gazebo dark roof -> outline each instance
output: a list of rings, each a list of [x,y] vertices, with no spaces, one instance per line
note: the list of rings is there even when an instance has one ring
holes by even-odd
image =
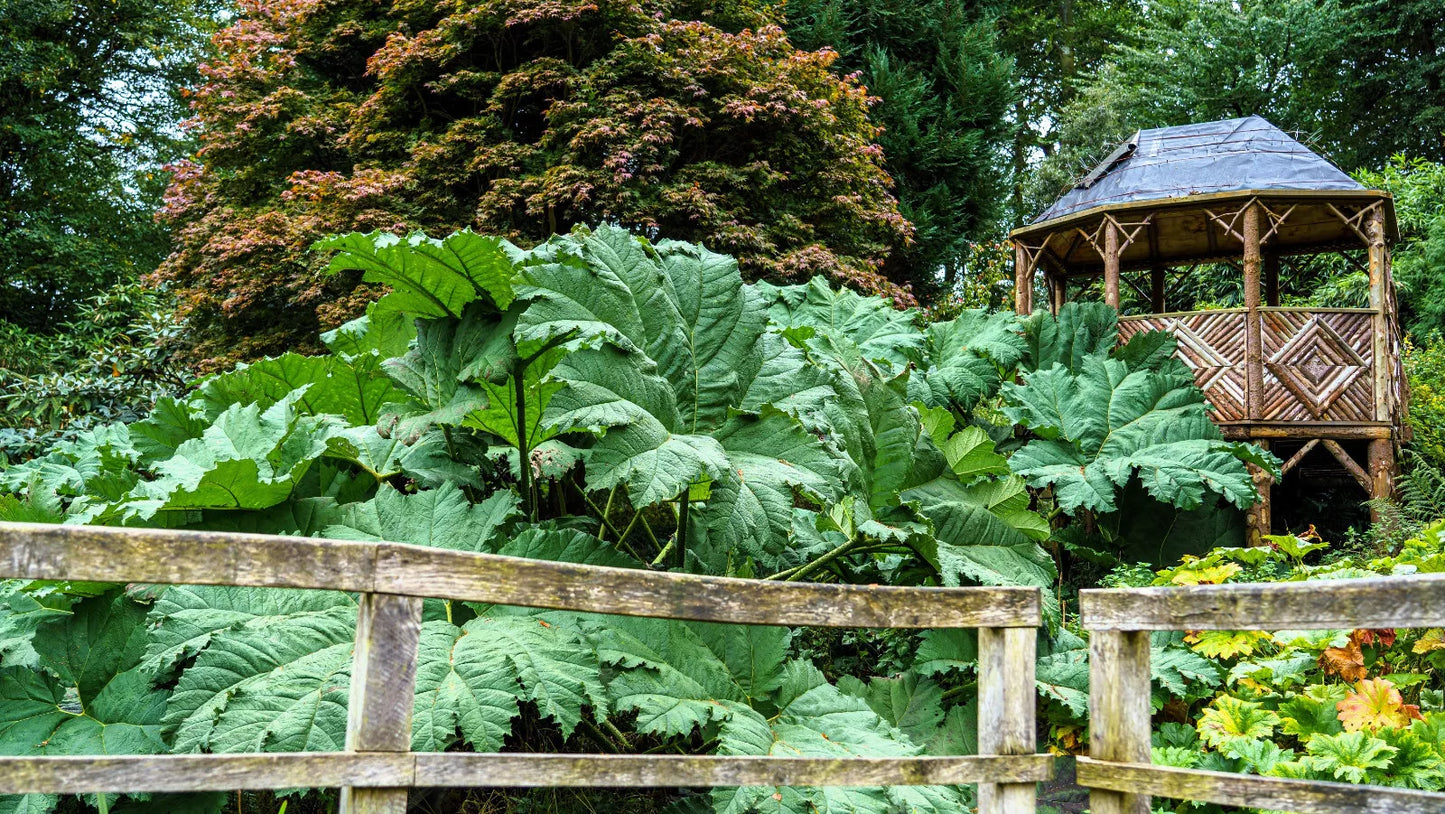
[[[1258,115],[1244,118],[1140,131],[1032,222],[1036,224],[1073,215],[1098,207],[1222,192],[1279,190],[1362,191],[1362,187],[1334,165]]]

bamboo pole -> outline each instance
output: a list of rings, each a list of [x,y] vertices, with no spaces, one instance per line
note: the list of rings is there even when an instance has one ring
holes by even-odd
[[[1261,314],[1261,261],[1260,206],[1252,201],[1245,210],[1243,221],[1244,252],[1243,259],[1246,344],[1245,370],[1246,376],[1246,418],[1252,422],[1264,419],[1263,344]],[[1259,495],[1259,501],[1250,508],[1247,517],[1247,544],[1252,545],[1263,545],[1263,537],[1271,532],[1271,481],[1269,473],[1250,464],[1249,469]]]
[[[1373,371],[1375,420],[1391,421],[1393,417],[1392,400],[1395,391],[1390,376],[1397,368],[1394,359],[1390,358],[1391,350],[1389,335],[1392,315],[1387,312],[1389,307],[1389,260],[1385,237],[1385,215],[1383,206],[1376,206],[1369,214],[1366,230],[1368,240],[1368,268],[1370,287],[1370,306],[1373,311],[1372,363]],[[1378,499],[1389,497],[1393,492],[1396,467],[1393,438],[1371,440],[1367,454],[1371,498]],[[1378,521],[1378,510],[1371,508],[1372,521]]]
[[[1246,372],[1247,418],[1254,421],[1263,419],[1263,392],[1262,329],[1260,316],[1261,294],[1260,278],[1261,264],[1260,239],[1260,216],[1258,204],[1250,203],[1244,215],[1243,231],[1244,243],[1243,271],[1244,279],[1244,302],[1246,310]]]
[[[1156,265],[1151,268],[1151,309],[1153,314],[1160,314],[1166,312],[1166,268],[1162,265]]]
[[[1105,235],[1105,250],[1104,254],[1105,276],[1105,302],[1116,310],[1120,308],[1120,239],[1119,230],[1112,218],[1106,218],[1104,223]]]

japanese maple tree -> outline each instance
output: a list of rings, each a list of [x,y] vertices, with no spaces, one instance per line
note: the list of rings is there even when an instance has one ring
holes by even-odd
[[[806,280],[816,275],[908,304],[912,294],[889,283],[878,271],[889,250],[909,240],[867,113],[872,99],[858,81],[830,73],[833,52],[798,52],[761,5],[508,0],[372,3],[355,0],[244,0],[239,18],[216,37],[217,54],[191,98],[202,146],[194,160],[176,166],[163,215],[177,224],[177,246],[156,277],[174,282],[196,333],[196,359],[220,362],[313,346],[317,330],[354,318],[377,293],[353,273],[327,277],[306,247],[325,234],[355,230],[447,232],[468,226],[528,245],[582,221],[605,221],[703,244],[738,257],[744,273],[754,278]]]

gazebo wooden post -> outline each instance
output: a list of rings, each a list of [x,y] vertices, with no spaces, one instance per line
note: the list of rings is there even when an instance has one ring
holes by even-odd
[[[1246,207],[1243,218],[1243,258],[1246,356],[1245,360],[1247,420],[1252,423],[1264,419],[1263,350],[1261,313],[1261,265],[1260,205],[1252,200]],[[1249,545],[1262,544],[1262,536],[1271,533],[1270,498],[1271,486],[1269,476],[1251,465],[1251,469],[1260,497],[1259,502],[1251,508],[1247,520]]]
[[[1028,316],[1032,311],[1033,265],[1030,261],[1029,255],[1021,244],[1015,244],[1015,309],[1018,314]]]
[[[1388,288],[1390,283],[1388,250],[1385,235],[1385,214],[1382,206],[1375,206],[1369,214],[1366,235],[1368,239],[1368,267],[1370,287],[1370,306],[1373,310],[1372,362],[1374,385],[1374,417],[1376,421],[1389,422],[1394,417],[1391,402],[1394,392],[1390,377],[1395,368],[1391,363],[1389,336],[1390,324]],[[1393,494],[1395,474],[1394,438],[1378,438],[1370,441],[1368,451],[1368,470],[1371,482],[1371,497],[1377,499],[1388,497]],[[1378,521],[1378,511],[1372,508],[1372,521]]]
[[[1154,265],[1151,269],[1151,309],[1154,314],[1166,313],[1166,268],[1162,265]]]
[[[1105,302],[1117,311],[1120,307],[1120,236],[1118,226],[1111,217],[1106,217],[1104,222],[1105,240],[1104,262],[1105,282]]]
[[[1264,282],[1264,298],[1266,306],[1275,307],[1280,306],[1280,258],[1277,252],[1271,251],[1263,254]]]

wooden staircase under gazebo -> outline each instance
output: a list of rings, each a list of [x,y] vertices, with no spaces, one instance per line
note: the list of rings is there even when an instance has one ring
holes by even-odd
[[[1049,308],[1055,312],[1072,297],[1102,289],[1103,299],[1117,309],[1128,299],[1139,306],[1120,312],[1121,338],[1146,330],[1167,330],[1179,340],[1176,355],[1194,371],[1197,382],[1215,408],[1214,419],[1226,437],[1273,448],[1289,473],[1312,453],[1323,449],[1374,499],[1391,495],[1407,397],[1400,359],[1400,337],[1388,245],[1398,236],[1392,198],[1387,192],[1367,189],[1272,124],[1257,117],[1140,131],[1033,222],[1011,233],[1016,259],[1016,310],[1029,314],[1040,275]],[[1368,272],[1369,301],[1359,308],[1282,307],[1281,277],[1330,255],[1340,266]],[[1181,283],[1204,273],[1241,275],[1242,307],[1170,311]],[[1257,472],[1262,501],[1248,516],[1250,541],[1271,532],[1270,478]]]

